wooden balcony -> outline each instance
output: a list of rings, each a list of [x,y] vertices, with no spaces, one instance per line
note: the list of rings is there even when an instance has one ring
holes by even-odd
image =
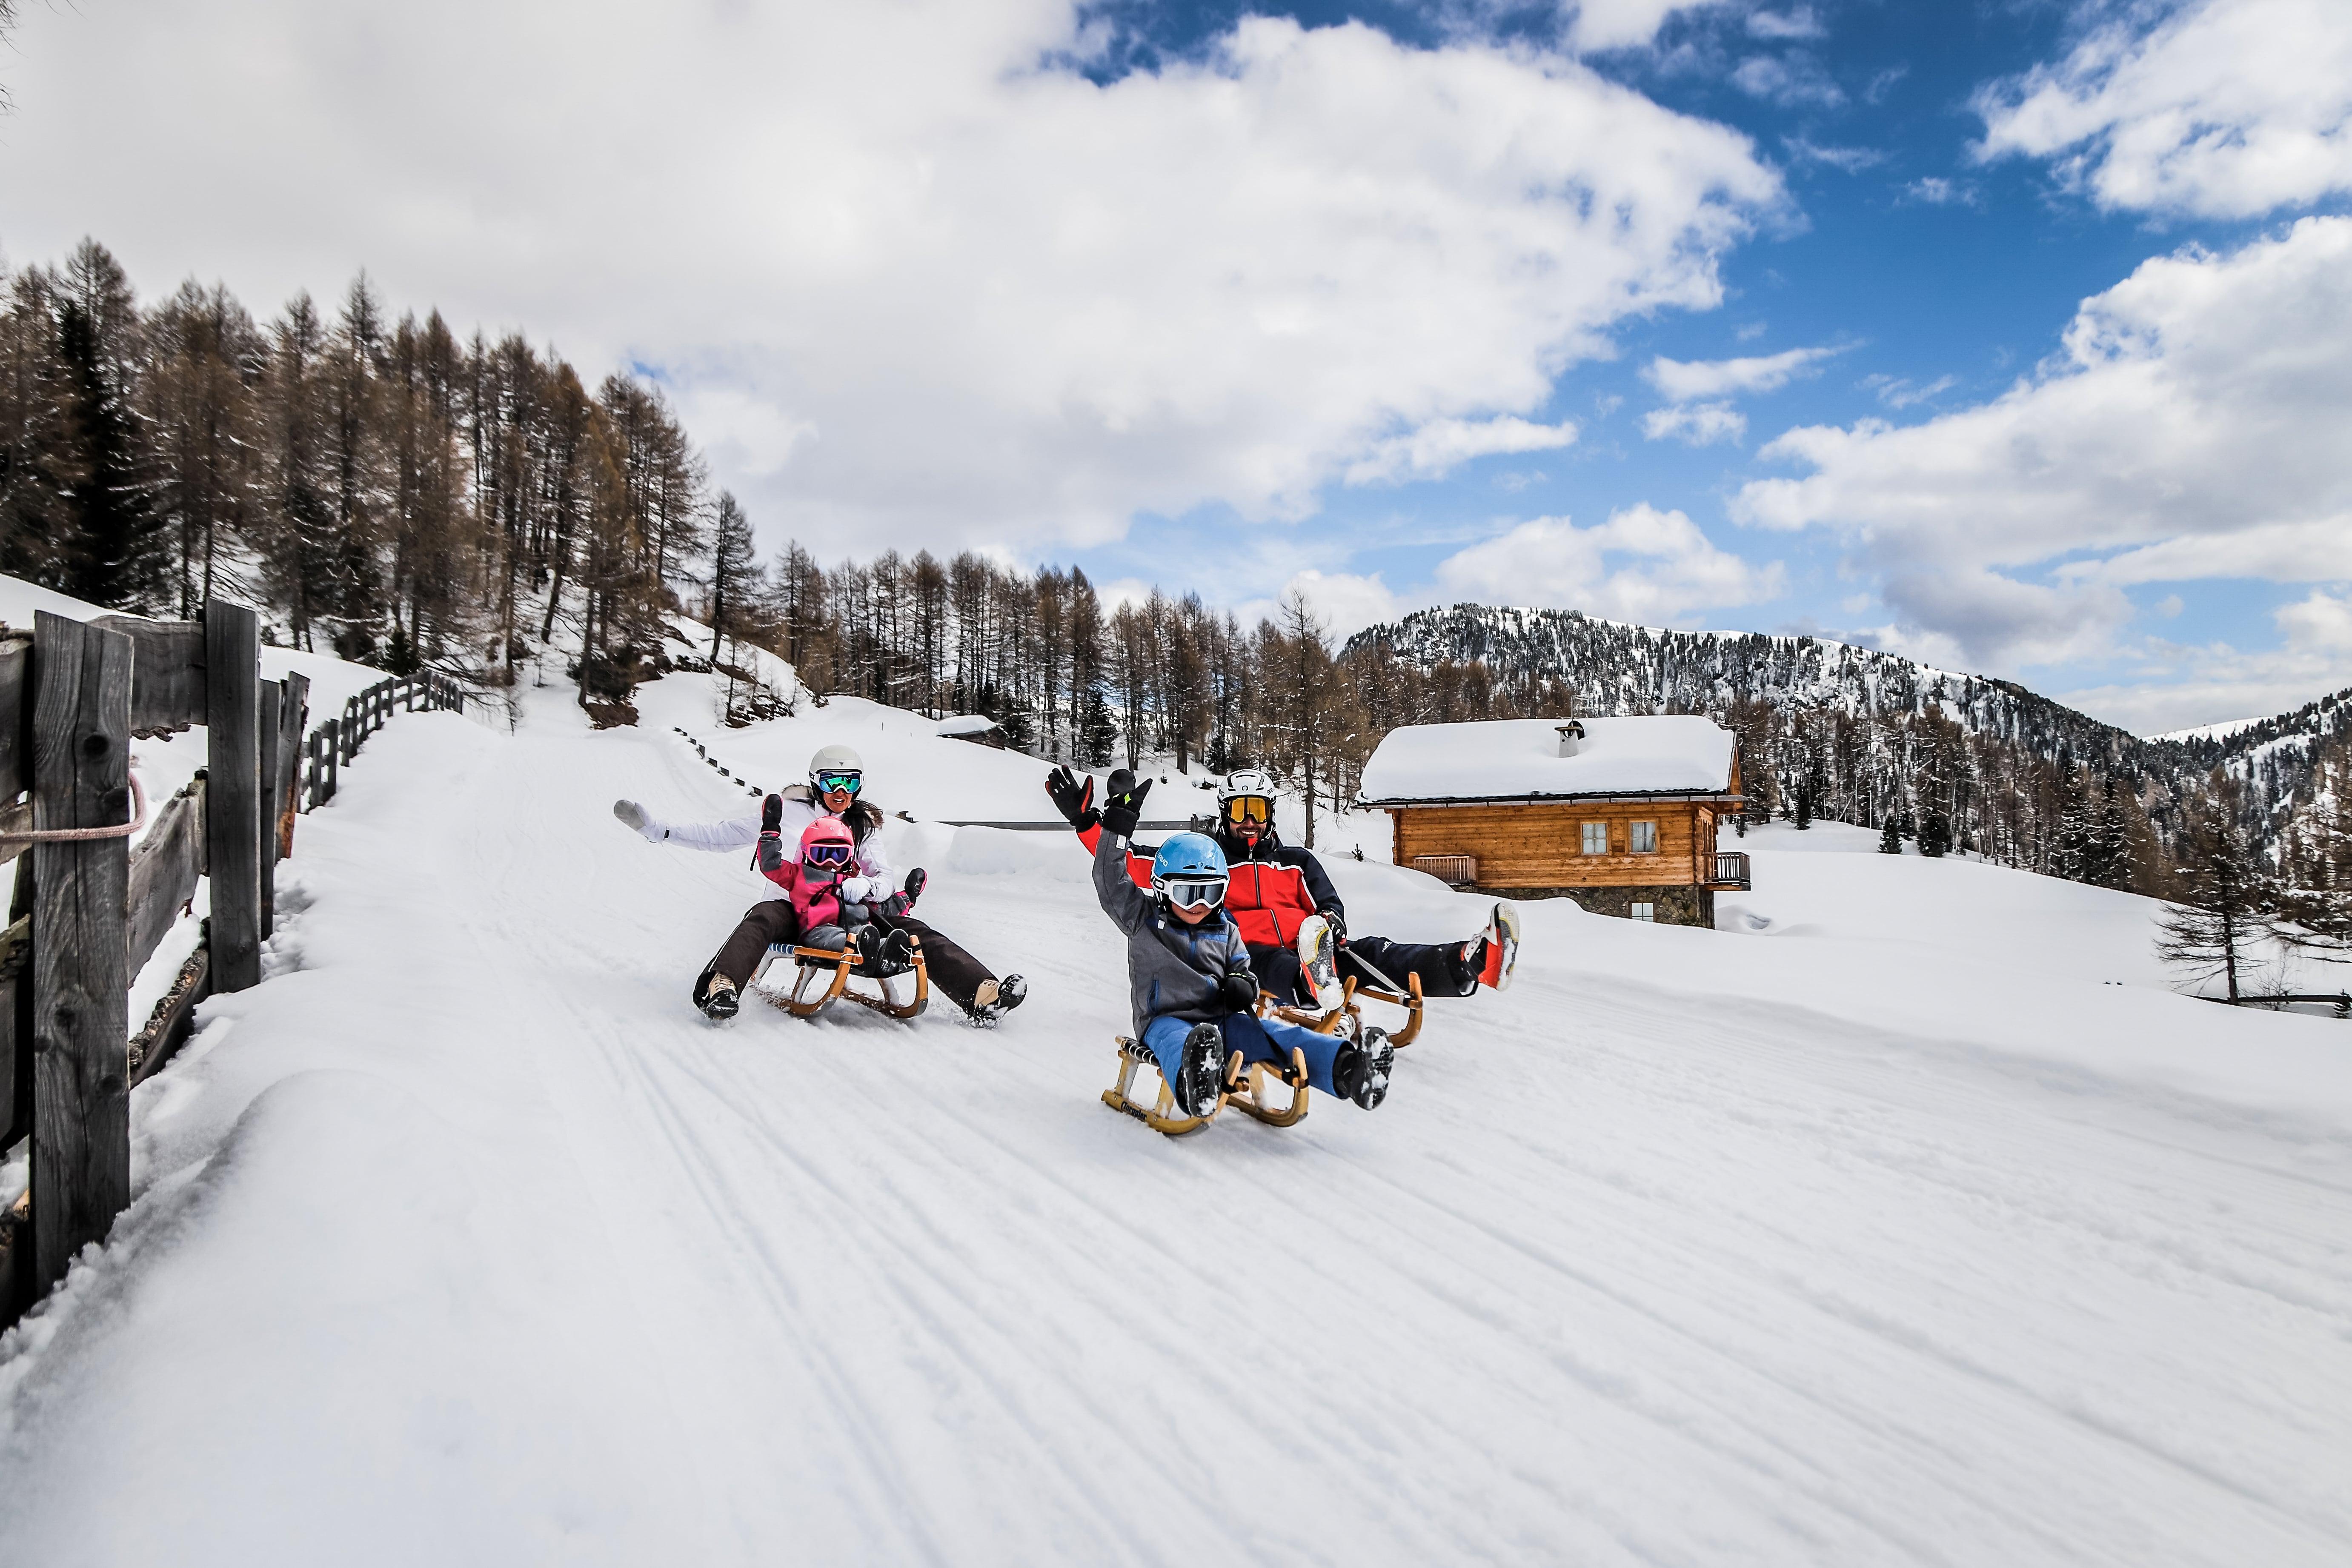
[[[1750,857],[1748,853],[1717,851],[1715,855],[1714,878],[1709,886],[1716,890],[1748,890],[1752,888]]]

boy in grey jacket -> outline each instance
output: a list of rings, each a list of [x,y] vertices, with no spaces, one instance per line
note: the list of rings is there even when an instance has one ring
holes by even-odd
[[[1193,832],[1173,835],[1155,854],[1150,894],[1138,888],[1128,868],[1128,844],[1150,785],[1148,780],[1110,796],[1103,809],[1092,874],[1099,903],[1127,937],[1134,1035],[1151,1050],[1182,1114],[1194,1117],[1213,1109],[1225,1086],[1225,1061],[1237,1050],[1244,1061],[1288,1062],[1294,1047],[1304,1054],[1311,1087],[1371,1110],[1385,1097],[1393,1053],[1382,1030],[1365,1028],[1360,1046],[1253,1013],[1257,989],[1247,947],[1223,908],[1228,867],[1214,839]]]

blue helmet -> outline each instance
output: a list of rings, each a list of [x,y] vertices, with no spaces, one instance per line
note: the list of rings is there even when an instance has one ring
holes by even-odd
[[[1188,884],[1205,892],[1212,885],[1215,890],[1213,898],[1189,897],[1176,900],[1188,904],[1221,901],[1229,872],[1225,856],[1213,838],[1201,833],[1184,832],[1171,836],[1160,847],[1153,858],[1151,884],[1154,894],[1163,899],[1169,898],[1171,884]]]

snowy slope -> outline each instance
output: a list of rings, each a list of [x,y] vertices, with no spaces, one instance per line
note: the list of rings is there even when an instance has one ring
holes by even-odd
[[[1745,932],[1703,932],[1531,907],[1521,982],[1503,995],[1438,1005],[1373,1115],[1324,1102],[1289,1132],[1224,1124],[1171,1143],[1097,1103],[1112,1071],[1108,1036],[1125,1021],[1116,947],[1060,835],[945,827],[940,818],[1036,816],[1039,763],[927,734],[912,716],[841,701],[782,722],[719,731],[702,679],[672,678],[645,694],[646,722],[593,734],[560,700],[540,703],[510,737],[451,715],[401,717],[372,744],[280,882],[287,913],[258,990],[209,1004],[208,1026],[134,1101],[138,1204],[57,1302],[0,1342],[0,1542],[42,1563],[2340,1563],[2352,1554],[2352,1055],[2347,1027],[2102,984],[2123,949],[2040,894],[2066,886],[1960,864],[1782,848],[1762,836]],[[668,816],[742,809],[669,725],[701,733],[733,769],[773,788],[840,738],[864,750],[896,850],[933,869],[925,913],[1001,967],[1027,973],[1033,1000],[992,1035],[949,1012],[800,1024],[762,1010],[716,1031],[686,1007],[695,969],[756,891],[734,859],[644,845],[609,816],[613,797],[640,797]],[[1357,929],[1457,936],[1477,903],[1408,870],[1335,862]],[[1981,921],[1889,930],[1885,910],[1959,885],[1954,871],[2032,885],[1967,896],[2007,923],[2000,962],[1968,933]]]

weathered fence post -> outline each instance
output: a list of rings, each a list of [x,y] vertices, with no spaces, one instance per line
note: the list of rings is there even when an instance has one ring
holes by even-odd
[[[103,1237],[130,1198],[125,927],[128,839],[120,837],[35,845],[34,1124],[31,1187],[37,1289],[59,1279],[80,1247]],[[130,818],[129,724],[133,651],[130,637],[39,611],[36,623],[34,753],[35,831],[121,826]]]
[[[257,936],[264,941],[274,933],[274,890],[279,722],[281,718],[282,689],[277,681],[257,679],[255,707],[255,827],[257,846]]]
[[[291,857],[296,820],[302,805],[304,735],[307,717],[307,677],[290,672],[282,679],[279,726],[279,766],[278,818],[270,836],[277,859]]]
[[[214,598],[205,606],[207,763],[206,839],[211,889],[210,942],[214,989],[223,993],[247,989],[259,982],[263,888],[259,849],[257,701],[259,696],[257,618],[252,609]]]

